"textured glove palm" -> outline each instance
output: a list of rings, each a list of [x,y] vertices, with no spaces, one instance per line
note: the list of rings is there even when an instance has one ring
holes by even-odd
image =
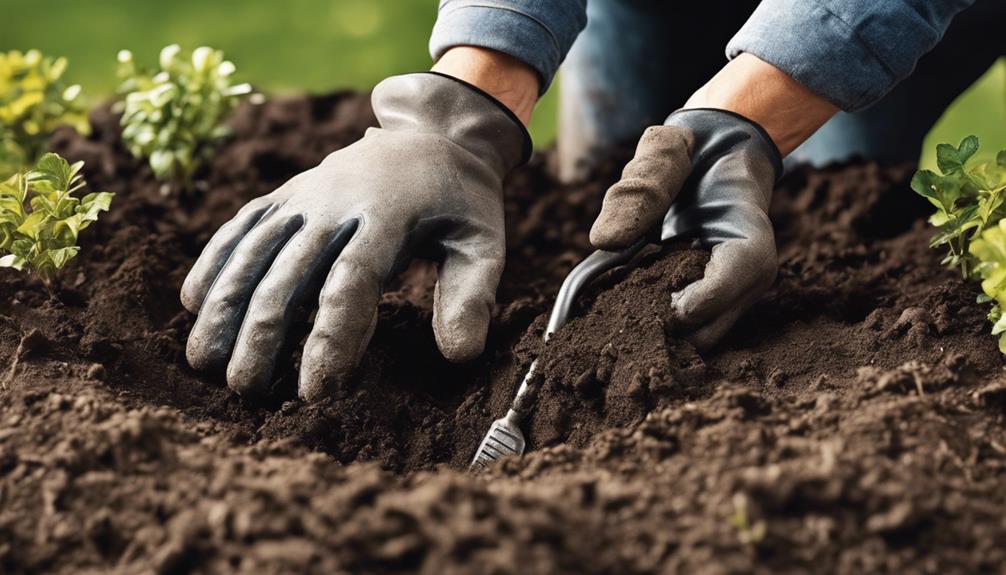
[[[377,321],[377,304],[385,282],[417,252],[442,261],[435,293],[433,327],[439,347],[448,360],[464,361],[482,352],[505,252],[502,195],[502,177],[527,155],[529,140],[523,126],[495,101],[457,80],[426,73],[389,78],[376,87],[371,100],[381,128],[371,128],[362,140],[329,156],[317,167],[298,175],[274,192],[250,202],[214,235],[186,278],[181,295],[184,306],[198,316],[188,341],[187,354],[190,364],[199,369],[226,365],[228,386],[241,393],[263,393],[268,387],[294,311],[304,298],[319,296],[319,307],[303,353],[298,393],[310,401],[324,396],[347,378],[365,350]]]
[[[675,321],[685,329],[685,336],[701,349],[714,345],[773,282],[778,268],[773,230],[767,214],[774,184],[781,172],[781,158],[775,145],[759,126],[738,115],[716,109],[681,110],[669,116],[664,126],[649,127],[639,142],[635,156],[623,171],[622,179],[607,191],[601,213],[591,229],[591,242],[600,249],[613,250],[624,248],[655,229],[660,229],[660,239],[665,241],[677,238],[697,239],[712,252],[703,278],[673,295]]]

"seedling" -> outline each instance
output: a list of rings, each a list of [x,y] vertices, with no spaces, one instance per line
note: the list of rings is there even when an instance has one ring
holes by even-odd
[[[764,520],[760,520],[752,521],[749,511],[749,504],[747,496],[739,492],[734,494],[732,500],[734,511],[729,520],[730,524],[737,530],[740,541],[744,544],[750,546],[756,546],[764,540],[767,532],[767,526]]]
[[[89,131],[86,112],[81,102],[81,90],[79,85],[69,85],[62,79],[67,67],[67,59],[46,57],[36,50],[30,50],[24,53],[16,50],[0,54],[0,180],[34,164],[46,150],[47,140],[57,126],[70,125],[84,135]]]
[[[121,50],[118,55],[120,84],[119,93],[126,95],[122,107],[122,137],[133,156],[146,159],[157,179],[175,184],[185,190],[191,189],[192,179],[197,170],[211,155],[216,144],[229,133],[224,123],[237,106],[242,97],[253,92],[249,83],[234,84],[232,78],[236,68],[232,62],[225,60],[222,51],[203,46],[184,55],[178,45],[170,45],[161,50],[159,60],[160,70],[150,74],[137,67],[131,51]]]
[[[90,193],[80,198],[73,195],[87,185],[80,174],[83,162],[71,164],[57,154],[47,153],[40,159],[34,169],[26,173],[18,172],[0,184],[0,255],[0,266],[32,271],[38,275],[47,289],[51,292],[60,269],[80,251],[77,243],[79,232],[98,219],[99,213],[108,209],[114,194],[106,192]]]
[[[999,349],[1006,354],[1006,321],[1003,317],[1003,307],[1006,303],[1006,220],[1002,220],[1006,214],[1006,150],[1000,151],[994,159],[979,161],[975,157],[980,147],[978,137],[968,136],[957,147],[947,144],[937,145],[937,161],[940,175],[928,170],[920,170],[913,176],[912,189],[929,200],[938,209],[928,220],[939,230],[930,245],[935,248],[945,247],[947,254],[942,263],[959,268],[964,279],[982,279],[983,293],[977,301],[994,303],[988,319],[993,322],[993,334],[999,336]]]

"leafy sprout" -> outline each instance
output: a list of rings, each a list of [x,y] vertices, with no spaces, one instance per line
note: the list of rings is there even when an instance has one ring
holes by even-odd
[[[40,159],[34,169],[26,173],[18,172],[0,184],[0,255],[0,266],[23,270],[27,269],[37,274],[48,289],[52,289],[59,270],[80,251],[77,243],[79,232],[98,219],[99,213],[108,210],[114,194],[106,192],[90,193],[78,198],[75,194],[87,186],[80,172],[84,162],[70,164],[57,154],[47,153]]]
[[[746,545],[755,546],[763,541],[767,532],[767,524],[761,519],[753,521],[749,511],[749,504],[748,497],[742,492],[734,493],[733,500],[734,513],[729,518],[729,523],[736,528],[741,542]]]
[[[1006,304],[1006,219],[999,221],[996,225],[987,229],[970,245],[970,253],[980,261],[976,269],[982,280],[981,284],[983,292],[979,297],[979,302],[993,302],[993,307],[989,314],[989,320],[993,323],[992,334],[999,337],[998,342],[1000,351],[1006,355],[1006,317],[1003,313],[1003,309]]]
[[[943,263],[959,268],[964,279],[981,279],[983,292],[979,299],[979,303],[992,302],[993,306],[988,318],[994,323],[992,333],[999,336],[999,349],[1006,354],[1006,320],[1002,311],[1006,305],[1006,219],[1006,205],[1006,150],[1000,151],[994,159],[978,160],[976,156],[980,146],[978,137],[968,135],[957,147],[942,143],[937,148],[938,174],[928,170],[920,170],[914,175],[911,185],[913,190],[925,197],[936,207],[936,212],[928,219],[939,231],[929,245],[948,250]]]
[[[118,55],[120,84],[119,93],[126,95],[122,107],[123,139],[133,156],[146,159],[158,180],[174,182],[184,189],[189,189],[196,171],[211,155],[216,144],[229,133],[224,123],[237,106],[242,97],[253,92],[248,83],[234,84],[232,77],[236,69],[232,62],[225,60],[222,52],[208,47],[197,48],[190,54],[184,54],[178,45],[171,45],[160,50],[159,71],[151,73],[138,68],[130,51],[122,50]]]
[[[37,50],[30,50],[24,53],[15,50],[0,54],[0,178],[4,178],[37,162],[45,151],[47,140],[57,126],[70,125],[83,135],[89,132],[86,111],[81,102],[81,90],[79,85],[66,83],[62,78],[68,66],[66,58],[53,58],[44,56]]]

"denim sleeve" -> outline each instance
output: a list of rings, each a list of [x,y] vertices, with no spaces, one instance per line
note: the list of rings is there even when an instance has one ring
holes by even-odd
[[[431,36],[429,48],[435,60],[451,47],[465,45],[481,47],[501,51],[526,63],[537,71],[541,79],[541,94],[546,91],[576,37],[586,25],[586,0],[440,0],[438,17]]]
[[[777,67],[808,88],[846,111],[861,109],[879,100],[899,82],[912,73],[919,59],[939,42],[954,16],[976,0],[763,0],[750,18],[727,45],[727,57],[732,58],[743,52],[750,53]]]

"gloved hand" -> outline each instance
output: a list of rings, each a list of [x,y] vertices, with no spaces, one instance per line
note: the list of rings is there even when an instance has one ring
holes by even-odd
[[[634,158],[625,168],[621,179],[606,192],[601,213],[591,229],[590,240],[598,249],[613,250],[624,248],[657,228],[663,241],[678,238],[695,238],[711,250],[711,258],[704,271],[704,277],[672,295],[675,324],[684,328],[684,336],[702,350],[715,344],[773,282],[778,268],[773,230],[767,214],[773,187],[782,170],[781,156],[771,139],[757,124],[731,112],[708,109],[686,109],[671,114],[663,126],[649,127],[639,141]]]
[[[522,124],[506,108],[473,86],[432,72],[391,77],[374,88],[371,101],[381,128],[371,128],[361,140],[328,156],[320,165],[296,176],[275,191],[248,203],[212,237],[184,282],[180,298],[187,309],[198,315],[187,345],[187,360],[197,369],[226,365],[228,386],[240,393],[261,393],[268,388],[291,321],[291,315],[304,297],[319,297],[319,307],[303,353],[298,394],[307,401],[322,398],[349,376],[366,348],[377,322],[377,305],[385,282],[415,255],[434,257],[441,262],[434,300],[433,327],[438,346],[448,360],[464,362],[481,354],[505,254],[502,180],[507,172],[528,158],[531,142]]]

